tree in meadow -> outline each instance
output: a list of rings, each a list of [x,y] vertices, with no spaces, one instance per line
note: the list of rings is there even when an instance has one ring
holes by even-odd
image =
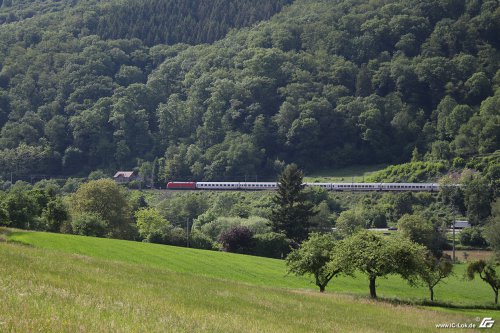
[[[344,270],[339,266],[335,266],[330,263],[331,259],[335,252],[336,248],[336,240],[332,234],[326,234],[312,233],[308,239],[302,243],[298,249],[294,249],[286,258],[288,272],[298,275],[314,275],[315,283],[319,288],[320,292],[324,292],[326,287],[332,278],[339,274]]]

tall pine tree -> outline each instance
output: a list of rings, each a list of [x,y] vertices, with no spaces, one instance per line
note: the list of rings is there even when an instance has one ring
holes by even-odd
[[[291,164],[287,166],[279,177],[278,190],[273,200],[274,206],[271,216],[271,220],[274,231],[284,233],[291,239],[298,243],[306,239],[308,235],[308,231],[310,224],[310,218],[316,214],[313,209],[313,204],[307,201],[304,191],[303,178],[303,172],[299,170],[296,164]]]

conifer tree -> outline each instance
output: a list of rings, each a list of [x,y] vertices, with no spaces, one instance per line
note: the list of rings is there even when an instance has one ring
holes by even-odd
[[[303,172],[298,168],[296,164],[291,164],[287,166],[279,177],[278,184],[278,189],[276,194],[273,199],[274,207],[271,216],[271,220],[274,231],[284,233],[291,239],[299,243],[307,238],[310,224],[310,218],[316,214],[313,209],[313,205],[307,201],[304,191],[303,178]]]

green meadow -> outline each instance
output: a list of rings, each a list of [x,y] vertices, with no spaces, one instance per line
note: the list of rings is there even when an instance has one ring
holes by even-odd
[[[425,287],[413,288],[397,277],[378,280],[378,293],[385,301],[372,301],[367,298],[368,286],[364,277],[341,277],[333,280],[324,295],[320,294],[308,278],[286,275],[284,261],[257,257],[152,244],[58,234],[13,231],[2,236],[10,241],[0,243],[0,332],[109,332],[185,332],[189,331],[230,332],[434,332],[436,323],[473,321],[477,317],[495,317],[500,311],[478,308],[482,306],[492,306],[493,294],[487,285],[477,279],[471,282],[463,280],[464,265],[456,265],[455,276],[436,288],[436,297],[439,302],[452,304],[456,307],[427,307],[417,304],[428,296]]]
[[[378,164],[374,165],[355,165],[347,167],[335,169],[330,169],[320,170],[307,175],[303,178],[305,182],[347,182],[345,183],[354,182],[364,182],[366,177],[375,172],[383,169],[388,166],[385,164]]]

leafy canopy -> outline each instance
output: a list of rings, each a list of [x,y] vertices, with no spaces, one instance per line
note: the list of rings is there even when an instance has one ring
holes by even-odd
[[[316,285],[320,288],[320,292],[324,292],[325,288],[333,277],[339,274],[344,270],[340,267],[334,267],[329,263],[337,250],[336,247],[336,238],[331,234],[326,234],[312,233],[307,240],[303,242],[299,248],[294,250],[287,256],[286,260],[288,272],[298,275],[310,275],[314,276]]]

